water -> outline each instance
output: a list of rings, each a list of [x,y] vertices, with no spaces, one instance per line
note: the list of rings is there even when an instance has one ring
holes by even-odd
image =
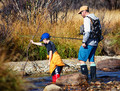
[[[31,89],[28,91],[43,91],[44,87],[49,84],[50,84],[51,81],[52,83],[52,77],[50,76],[46,76],[44,77],[31,78],[27,78],[27,80],[34,84],[36,87],[33,88],[34,87],[30,87]]]
[[[97,79],[102,82],[106,83],[110,81],[120,81],[120,71],[114,72],[107,72],[101,71],[97,71]]]
[[[43,91],[44,87],[49,84],[50,84],[51,81],[52,83],[52,77],[50,76],[44,76],[44,77],[30,78],[31,77],[25,78],[36,86],[36,87],[33,88],[32,86],[31,89],[28,91]],[[103,82],[106,83],[110,81],[120,81],[120,71],[114,72],[109,72],[97,71],[97,81]]]

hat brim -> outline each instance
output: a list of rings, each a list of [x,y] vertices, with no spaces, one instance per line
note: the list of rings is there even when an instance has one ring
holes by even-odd
[[[80,14],[81,14],[81,12],[77,13]]]
[[[40,42],[44,41],[43,40],[43,38],[41,38]]]
[[[40,42],[44,40],[42,39],[41,39]]]
[[[45,38],[42,39],[41,38],[40,42],[43,41],[43,39],[45,39]],[[51,37],[50,35],[49,38]]]
[[[81,14],[82,12],[83,11],[79,11],[78,14]]]

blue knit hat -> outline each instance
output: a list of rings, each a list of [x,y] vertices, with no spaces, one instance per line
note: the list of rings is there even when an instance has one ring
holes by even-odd
[[[44,33],[43,35],[42,33],[41,40],[39,41],[43,41],[43,39],[47,39],[51,37],[50,34],[46,33]]]

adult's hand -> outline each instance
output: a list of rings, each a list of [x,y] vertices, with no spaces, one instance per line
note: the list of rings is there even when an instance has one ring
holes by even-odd
[[[82,45],[85,49],[86,45],[85,42],[84,44],[83,42]]]

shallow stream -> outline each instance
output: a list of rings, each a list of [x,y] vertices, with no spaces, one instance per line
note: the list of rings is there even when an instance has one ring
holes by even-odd
[[[29,80],[27,81],[33,84],[35,86],[31,86],[29,91],[43,91],[44,87],[49,84],[50,84],[51,81],[52,83],[52,77],[50,76],[41,76],[43,77],[39,76],[41,77],[28,77],[25,79]],[[112,81],[120,81],[120,71],[114,72],[109,72],[97,71],[97,80],[96,81],[102,82],[106,83]],[[69,90],[64,90],[67,91]]]

